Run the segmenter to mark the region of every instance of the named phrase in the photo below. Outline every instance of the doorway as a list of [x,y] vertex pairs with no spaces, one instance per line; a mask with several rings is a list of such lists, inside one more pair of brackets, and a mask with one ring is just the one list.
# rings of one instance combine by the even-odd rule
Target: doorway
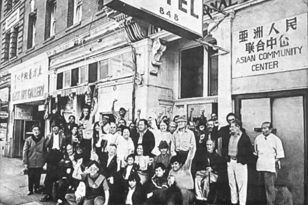
[[268,121],[272,122],[275,133],[281,140],[283,144],[285,154],[285,158],[281,162],[281,168],[278,173],[277,181],[277,185],[286,186],[290,191],[293,197],[293,205],[301,205],[306,204],[305,193],[307,193],[306,184],[307,171],[306,164],[307,160],[306,155],[307,144],[306,135],[306,106],[306,91],[296,91],[292,92],[279,92],[259,94],[254,94],[235,96],[236,113],[240,118],[247,133],[253,143],[256,136],[262,133],[260,129],[262,122]]

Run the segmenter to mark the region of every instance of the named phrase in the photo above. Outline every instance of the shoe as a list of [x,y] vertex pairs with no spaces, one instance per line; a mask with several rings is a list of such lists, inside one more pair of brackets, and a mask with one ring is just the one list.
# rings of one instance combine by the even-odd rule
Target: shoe
[[28,191],[27,194],[28,195],[32,195],[34,193],[32,191]]
[[40,202],[43,202],[52,200],[52,196],[48,195],[45,195],[41,200],[40,198]]

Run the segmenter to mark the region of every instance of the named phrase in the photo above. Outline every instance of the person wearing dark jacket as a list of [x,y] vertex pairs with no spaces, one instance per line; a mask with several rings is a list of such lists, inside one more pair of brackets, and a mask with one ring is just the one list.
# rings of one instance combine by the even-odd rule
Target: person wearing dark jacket
[[230,186],[231,202],[232,204],[236,204],[239,202],[240,205],[246,205],[247,198],[248,176],[248,169],[247,165],[252,158],[253,154],[253,149],[252,144],[249,138],[246,133],[241,131],[241,122],[236,119],[230,124],[230,133],[231,135],[229,141],[227,153],[228,153],[227,166],[229,185]]
[[122,201],[121,204],[132,205],[142,205],[146,199],[146,194],[140,182],[140,178],[138,174],[137,173],[133,173],[129,176],[128,181],[124,193],[122,198],[121,196]]
[[142,153],[146,156],[153,156],[152,151],[155,145],[155,140],[154,135],[148,128],[148,124],[147,120],[143,119],[141,119],[138,124],[139,132],[135,139],[133,137],[133,141],[136,149],[138,144],[142,144],[143,146],[144,152]]
[[25,169],[28,173],[28,191],[27,195],[29,195],[33,194],[33,184],[34,186],[34,192],[38,192],[39,187],[40,183],[40,180],[42,169],[45,163],[46,146],[46,142],[45,137],[43,137],[40,133],[40,127],[37,125],[33,125],[32,128],[32,135],[25,140],[25,143],[23,149],[23,162]]

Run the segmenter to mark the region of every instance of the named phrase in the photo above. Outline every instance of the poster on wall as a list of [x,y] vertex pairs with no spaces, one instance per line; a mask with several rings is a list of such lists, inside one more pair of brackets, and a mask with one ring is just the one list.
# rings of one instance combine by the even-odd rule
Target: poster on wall
[[234,78],[281,72],[300,69],[307,68],[308,64],[307,33],[307,13],[290,17],[262,25],[233,32],[232,61],[232,77]]
[[33,107],[31,106],[16,106],[15,109],[15,119],[18,120],[32,120],[33,118]]

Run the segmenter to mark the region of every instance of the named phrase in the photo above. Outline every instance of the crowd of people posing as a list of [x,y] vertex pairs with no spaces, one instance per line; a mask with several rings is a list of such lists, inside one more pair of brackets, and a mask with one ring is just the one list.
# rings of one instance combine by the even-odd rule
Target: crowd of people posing
[[[92,124],[89,108],[84,108],[82,115],[77,124],[73,115],[69,117],[69,123],[60,117],[51,121],[52,133],[46,137],[42,136],[38,124],[32,127],[32,136],[26,139],[23,152],[23,161],[28,174],[28,182],[29,194],[44,192],[46,194],[40,201],[55,200],[59,204],[105,205],[110,204],[148,205],[157,204],[165,205],[179,204],[188,205],[195,201],[217,202],[219,192],[226,196],[231,194],[231,203],[245,205],[247,196],[247,165],[254,155],[259,157],[259,171],[264,172],[267,177],[275,177],[266,173],[275,173],[275,166],[279,159],[284,157],[282,145],[278,137],[271,133],[271,123],[266,122],[262,124],[263,137],[258,138],[260,146],[253,146],[241,125],[233,113],[227,114],[228,125],[219,129],[215,113],[209,121],[204,118],[195,123],[187,122],[186,116],[176,116],[173,120],[165,116],[159,118],[140,119],[127,125],[125,117],[125,109],[120,109],[119,114],[115,116],[115,122],[111,122],[108,116],[101,115],[99,121]],[[273,200],[273,184],[266,184],[270,187],[266,192],[268,201]],[[40,177],[45,165],[46,175],[43,190],[40,186]],[[217,152],[219,138],[222,138],[221,155]],[[265,137],[273,141],[269,146],[261,140]],[[272,156],[274,169],[267,159]]]

